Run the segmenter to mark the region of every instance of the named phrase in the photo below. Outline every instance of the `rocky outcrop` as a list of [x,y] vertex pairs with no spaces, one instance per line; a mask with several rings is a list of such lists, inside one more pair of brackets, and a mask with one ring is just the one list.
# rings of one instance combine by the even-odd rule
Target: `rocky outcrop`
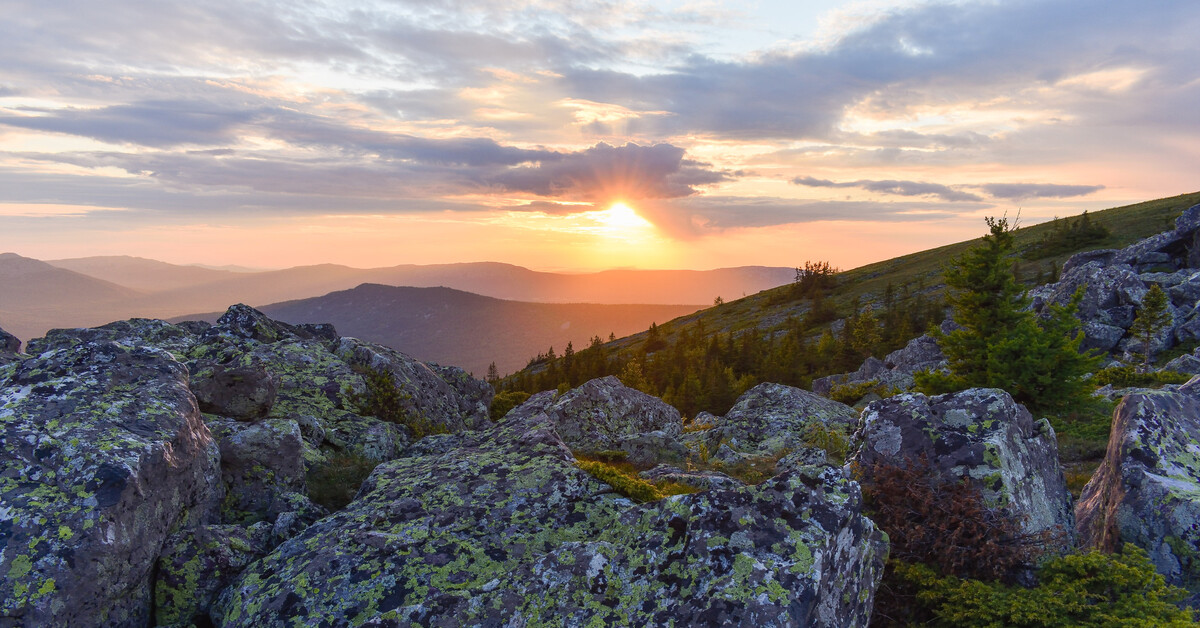
[[[220,626],[336,625],[371,621],[378,625],[652,625],[753,624],[767,626],[865,626],[886,551],[882,536],[862,514],[859,487],[834,468],[803,468],[750,487],[723,488],[636,505],[576,466],[573,454],[557,431],[571,403],[555,409],[553,394],[536,396],[490,430],[424,438],[403,458],[378,466],[349,507],[317,523],[249,567],[220,595],[212,616]],[[619,406],[604,412],[593,388],[614,389],[603,381],[569,400],[596,416],[620,416]]]
[[268,415],[278,393],[279,380],[260,364],[228,367],[223,364],[211,363],[200,363],[191,375],[190,386],[202,411],[243,420],[262,418]]
[[151,620],[154,565],[170,533],[178,527],[210,521],[220,500],[218,452],[187,387],[187,370],[163,350],[101,342],[81,342],[73,347],[50,351],[0,368],[0,574],[0,618],[18,625],[72,625],[146,626]]
[[28,341],[27,353],[35,355],[52,350],[69,348],[99,342],[111,342],[131,347],[149,346],[168,351],[179,359],[194,345],[197,339],[193,333],[182,327],[161,320],[136,318],[123,321],[118,321],[94,328],[62,329],[52,329],[43,337]]
[[1146,549],[1157,570],[1172,584],[1188,588],[1195,594],[1200,593],[1200,378],[1194,380],[1174,391],[1144,391],[1126,396],[1115,411],[1110,439],[1105,459],[1084,489],[1076,508],[1078,532],[1082,545],[1111,551],[1128,542]]
[[653,459],[655,455],[644,452],[646,448],[670,447],[670,441],[678,439],[682,432],[682,418],[678,410],[657,398],[625,386],[615,377],[609,376],[592,380],[555,398],[535,397],[526,402],[532,402],[525,413],[535,409],[549,418],[556,432],[566,445],[576,451],[595,451],[625,449],[628,453]]
[[724,417],[711,417],[713,428],[690,436],[703,438],[708,451],[716,453],[723,446],[739,454],[767,455],[810,446],[805,434],[815,425],[834,430],[848,437],[853,432],[859,418],[859,413],[845,405],[797,388],[779,384],[763,383],[744,393]]
[[1058,457],[1055,433],[1046,419],[1035,420],[1024,407],[1014,402],[1009,394],[999,389],[972,389],[960,392],[931,397],[916,393],[904,394],[871,403],[863,413],[863,425],[859,439],[862,444],[854,458],[866,481],[870,482],[876,464],[912,464],[923,460],[950,479],[969,478],[989,503],[1021,518],[1024,531],[1031,534],[1050,532],[1069,538],[1074,526],[1071,503]]
[[0,328],[0,365],[15,358],[21,347],[21,341],[17,338]]
[[203,625],[208,619],[207,612],[217,594],[250,563],[266,554],[268,547],[266,539],[270,527],[264,524],[248,528],[236,525],[207,525],[190,528],[175,534],[169,538],[158,560],[155,587],[155,603],[154,626],[180,626]]
[[911,390],[914,384],[914,374],[921,371],[941,369],[948,363],[935,338],[928,335],[923,335],[909,341],[906,346],[890,353],[882,360],[869,356],[856,372],[827,376],[813,380],[812,388],[814,393],[828,397],[834,386],[863,384],[873,382],[885,390],[906,391]]
[[267,420],[249,424],[212,416],[207,423],[218,444],[221,456],[221,476],[226,488],[226,496],[222,504],[222,521],[229,523],[248,524],[275,518],[268,516],[281,511],[275,504],[290,493],[306,493],[305,470],[300,429],[296,422],[287,420]]

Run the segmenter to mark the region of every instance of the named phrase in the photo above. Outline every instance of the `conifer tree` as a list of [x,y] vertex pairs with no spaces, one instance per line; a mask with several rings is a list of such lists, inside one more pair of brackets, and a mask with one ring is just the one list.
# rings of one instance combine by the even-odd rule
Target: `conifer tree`
[[1013,230],[1005,219],[987,218],[990,233],[983,238],[983,244],[956,258],[945,271],[945,280],[949,289],[947,300],[954,310],[954,319],[962,328],[947,334],[934,332],[949,362],[950,374],[931,372],[917,375],[917,385],[923,390],[934,394],[976,387],[995,387],[1004,389],[1035,413],[1063,414],[1085,402],[1090,386],[1083,376],[1098,367],[1099,357],[1078,351],[1084,338],[1075,315],[1082,290],[1065,306],[1049,305],[1042,319],[1026,308],[1029,301],[1007,258],[1014,245]]
[[1142,369],[1148,369],[1151,360],[1154,342],[1157,336],[1171,321],[1172,317],[1168,307],[1167,297],[1158,284],[1152,284],[1149,290],[1143,299],[1134,322],[1128,331],[1143,344],[1143,357]]

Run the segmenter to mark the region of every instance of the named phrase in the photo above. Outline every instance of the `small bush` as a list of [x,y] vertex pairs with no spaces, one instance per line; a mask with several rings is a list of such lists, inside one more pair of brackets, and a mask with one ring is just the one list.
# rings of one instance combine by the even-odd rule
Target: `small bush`
[[1169,384],[1179,384],[1186,383],[1193,375],[1169,371],[1162,371],[1140,372],[1133,366],[1115,366],[1100,370],[1093,375],[1093,380],[1098,386],[1111,385],[1118,388],[1135,387],[1159,387]]
[[428,435],[445,433],[449,430],[444,426],[435,423],[422,415],[411,413],[405,405],[412,397],[397,387],[390,371],[366,367],[355,368],[363,377],[366,389],[362,394],[347,389],[345,393],[357,414],[375,417],[383,421],[404,425],[410,430],[413,440],[418,440]]
[[328,457],[327,462],[312,469],[307,475],[306,479],[310,500],[332,511],[342,510],[354,497],[362,484],[378,464],[376,461],[350,453],[338,453]]
[[877,386],[877,380],[870,380],[865,382],[854,384],[836,385],[831,388],[829,394],[829,399],[848,405],[853,405],[869,393]]
[[808,446],[823,450],[826,454],[827,460],[836,465],[840,465],[844,462],[849,451],[849,441],[846,435],[837,427],[831,427],[818,422],[812,422],[807,425],[801,434],[802,441]]
[[916,588],[916,603],[921,625],[971,628],[1000,626],[1023,627],[1195,626],[1192,609],[1179,609],[1174,603],[1186,598],[1187,591],[1166,585],[1162,576],[1156,573],[1145,552],[1129,543],[1120,554],[1107,555],[1096,552],[1069,555],[1049,560],[1038,572],[1039,586],[1026,588],[941,576],[928,566],[896,563],[895,576]]
[[600,461],[590,460],[577,460],[575,465],[597,479],[610,485],[619,493],[637,502],[642,503],[660,500],[665,497],[654,485],[640,478],[625,473],[613,466]]
[[519,391],[502,391],[494,396],[489,412],[490,419],[494,422],[501,420],[509,411],[527,401],[531,395],[527,392]]
[[786,449],[774,454],[740,459],[734,463],[722,463],[714,460],[710,461],[709,468],[722,472],[749,485],[758,484],[778,474],[777,466],[779,461],[792,451]]

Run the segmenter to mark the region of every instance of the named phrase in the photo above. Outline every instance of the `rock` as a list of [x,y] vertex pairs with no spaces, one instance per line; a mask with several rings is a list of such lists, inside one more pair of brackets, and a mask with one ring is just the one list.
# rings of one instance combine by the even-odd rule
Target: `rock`
[[1125,328],[1093,321],[1083,324],[1084,339],[1079,348],[1084,351],[1094,349],[1106,352],[1112,351],[1120,343],[1126,332]]
[[1125,397],[1115,411],[1108,449],[1104,460],[1084,489],[1076,508],[1077,529],[1082,546],[1112,551],[1125,543],[1132,543],[1146,550],[1159,573],[1171,584],[1188,588],[1194,594],[1200,592],[1200,460],[1197,456],[1200,448],[1200,380],[1196,378],[1174,391],[1142,391]]
[[184,355],[197,341],[197,336],[188,330],[161,320],[136,318],[123,321],[118,321],[94,328],[64,329],[52,329],[42,338],[30,340],[27,352],[33,355],[56,349],[70,348],[83,344],[103,342],[113,342],[131,347],[150,346],[168,351],[178,358]]
[[235,525],[207,525],[188,529],[170,536],[157,563],[157,577],[155,585],[155,626],[178,626],[209,625],[208,610],[216,596],[229,582],[249,564],[266,554],[268,550],[263,541],[246,528]]
[[[465,384],[466,377],[460,369],[433,368],[390,348],[352,338],[341,338],[335,348],[336,356],[350,366],[385,371],[391,374],[398,389],[409,397],[409,410],[420,414],[433,423],[452,432],[485,427],[491,424],[485,399],[489,404],[491,397],[484,393],[480,385]],[[469,396],[463,396],[459,389],[468,390]],[[451,374],[449,383],[442,374]]]
[[336,341],[338,337],[333,325],[325,324],[313,325],[309,324],[293,325],[271,319],[255,309],[243,304],[232,305],[218,320],[217,324],[205,331],[205,339],[209,341],[217,337],[238,340],[250,340],[267,344],[274,343],[283,340],[317,340]]
[[951,478],[967,477],[981,490],[985,500],[1024,520],[1021,525],[1026,533],[1051,532],[1069,536],[1074,526],[1070,498],[1058,458],[1056,436],[1046,419],[1036,421],[1024,407],[1014,402],[1009,394],[999,389],[971,389],[961,392],[931,397],[916,393],[904,394],[872,403],[863,413],[862,445],[853,459],[868,482],[875,464],[902,464],[926,458],[931,467]]
[[638,476],[653,483],[666,482],[673,482],[692,486],[702,490],[727,489],[735,489],[745,485],[744,483],[721,472],[706,470],[687,471],[677,467],[665,464],[660,464],[646,471],[640,472]]
[[222,364],[208,363],[202,365],[191,374],[191,388],[202,411],[242,420],[252,420],[267,416],[276,399],[279,387],[279,381],[260,364],[228,367]]
[[1111,264],[1113,260],[1120,251],[1116,249],[1097,249],[1099,250],[1086,251],[1074,254],[1064,263],[1061,272],[1064,275],[1077,268],[1086,265],[1091,265],[1097,268],[1103,268]]
[[904,347],[888,354],[882,361],[869,356],[855,373],[833,375],[815,379],[812,385],[813,393],[828,397],[834,386],[863,384],[872,381],[885,389],[904,391],[910,390],[914,384],[913,374],[921,371],[942,369],[948,362],[933,336],[923,335],[909,341]]
[[706,625],[749,621],[766,626],[866,625],[886,552],[881,533],[862,515],[859,488],[835,469],[781,475],[758,486],[713,490],[637,506],[579,468],[546,412],[508,419],[491,429],[428,439],[459,445],[443,453],[403,458],[378,466],[349,507],[320,521],[249,567],[223,592],[212,610],[215,624],[223,626],[342,625],[367,622],[394,625]]
[[13,358],[20,352],[21,342],[18,338],[0,328],[0,364],[7,359]]
[[680,440],[678,435],[672,436],[660,430],[626,436],[620,439],[616,448],[626,453],[626,461],[637,467],[642,468],[662,463],[677,463],[682,462],[690,456],[690,451]]
[[14,625],[75,625],[144,626],[152,621],[153,568],[170,532],[182,526],[211,522],[221,497],[217,447],[204,424],[187,385],[187,370],[163,350],[97,342],[46,352],[0,369],[0,575],[0,617]]
[[1188,275],[1184,280],[1170,287],[1167,291],[1173,305],[1177,307],[1185,307],[1189,306],[1194,307],[1200,300],[1200,273],[1193,270],[1187,270]]
[[481,414],[490,416],[488,413],[495,393],[494,389],[488,382],[474,378],[470,373],[461,368],[452,366],[443,366],[432,363],[428,365],[439,377],[453,388],[464,399],[467,404],[473,404],[474,408],[472,414],[477,415]]
[[339,412],[329,416],[324,440],[334,447],[371,460],[380,462],[393,459],[399,456],[410,443],[410,437],[406,428],[396,424],[382,421],[374,417],[365,417],[347,412]]
[[1163,366],[1161,370],[1192,374],[1200,374],[1200,357],[1194,352],[1191,354],[1184,354],[1170,361]]
[[716,452],[721,443],[727,443],[737,452],[754,452],[758,454],[774,454],[785,450],[809,446],[804,437],[809,426],[815,424],[849,435],[860,417],[852,408],[801,389],[777,384],[765,383],[756,386],[742,395],[726,415],[718,420],[706,436],[709,451]]
[[221,457],[221,477],[226,487],[226,496],[222,504],[222,520],[226,523],[249,524],[268,519],[272,511],[293,510],[286,507],[281,509],[274,504],[287,493],[306,493],[305,468],[301,432],[295,421],[279,420],[266,420],[249,424],[212,416],[207,423],[219,446]]
[[[614,375],[590,381],[560,396],[541,411],[548,416],[559,436],[568,447],[578,451],[595,451],[621,449],[623,445],[632,446],[631,455],[642,455],[643,446],[652,441],[651,447],[671,451],[667,441],[678,439],[682,433],[682,418],[679,411],[655,397],[625,386]],[[545,403],[545,399],[539,396],[526,401],[533,408]],[[657,437],[630,438],[658,431]],[[528,409],[517,416],[528,416]]]

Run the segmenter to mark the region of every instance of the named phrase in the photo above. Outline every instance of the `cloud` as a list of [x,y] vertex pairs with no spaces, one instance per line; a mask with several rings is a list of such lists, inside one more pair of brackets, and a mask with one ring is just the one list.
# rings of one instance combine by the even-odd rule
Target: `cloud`
[[1087,195],[1106,188],[1102,185],[1068,185],[1024,183],[995,183],[978,186],[990,195],[996,198],[1011,200],[1018,200],[1042,198],[1067,198]]
[[676,201],[672,210],[689,215],[693,226],[692,235],[737,228],[756,228],[823,221],[914,222],[953,218],[959,212],[976,210],[985,205],[966,203],[947,204],[931,208],[927,203],[859,201],[802,201],[774,198],[723,196],[700,196]]
[[490,177],[487,181],[509,192],[520,192],[571,199],[596,200],[629,200],[675,198],[695,194],[698,186],[712,185],[732,179],[732,175],[710,169],[707,164],[685,159],[685,149],[664,143],[642,146],[632,143],[616,147],[602,142],[590,148],[533,165],[510,169]]
[[811,187],[846,188],[855,187],[878,193],[903,196],[934,196],[947,201],[982,201],[981,197],[940,184],[924,182],[889,180],[861,180],[845,182],[836,182],[808,177],[796,177],[791,180],[793,184]]
[[260,114],[254,111],[229,109],[200,102],[166,101],[153,101],[128,105],[119,105],[87,110],[73,108],[58,110],[27,108],[17,109],[25,115],[0,116],[0,124],[29,129],[76,135],[114,143],[133,143],[153,147],[168,147],[183,144],[213,145],[230,141],[238,127],[257,118]]

